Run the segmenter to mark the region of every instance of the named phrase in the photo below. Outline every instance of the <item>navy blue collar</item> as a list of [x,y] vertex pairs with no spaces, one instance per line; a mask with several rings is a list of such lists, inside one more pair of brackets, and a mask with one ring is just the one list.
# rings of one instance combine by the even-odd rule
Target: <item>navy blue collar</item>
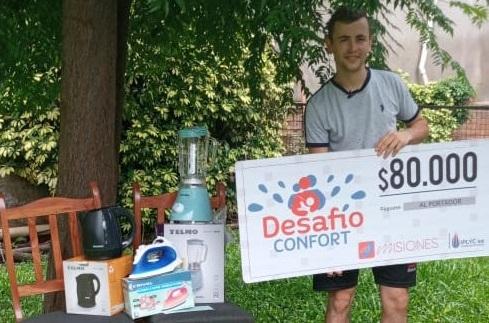
[[334,80],[334,76],[331,80],[332,84],[336,86],[339,89],[346,94],[348,98],[350,98],[354,96],[357,93],[361,92],[367,85],[370,79],[371,75],[371,73],[370,68],[366,67],[367,71],[367,76],[362,86],[358,89],[351,91],[349,91],[343,87],[338,83]]

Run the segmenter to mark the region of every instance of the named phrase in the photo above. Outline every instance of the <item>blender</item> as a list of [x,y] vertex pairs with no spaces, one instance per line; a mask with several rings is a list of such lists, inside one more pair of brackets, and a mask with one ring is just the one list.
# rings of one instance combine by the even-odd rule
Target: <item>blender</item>
[[184,128],[178,132],[179,138],[178,142],[179,152],[179,167],[180,181],[179,190],[175,202],[172,207],[170,215],[170,222],[177,223],[211,222],[213,218],[209,195],[207,189],[205,180],[208,163],[208,152],[210,147],[212,155],[215,153],[216,143],[215,139],[210,138],[208,130],[203,127]]
[[202,263],[206,260],[207,250],[207,246],[203,240],[197,239],[187,239],[187,255],[188,269],[191,274],[192,286],[193,292],[201,289],[203,285]]

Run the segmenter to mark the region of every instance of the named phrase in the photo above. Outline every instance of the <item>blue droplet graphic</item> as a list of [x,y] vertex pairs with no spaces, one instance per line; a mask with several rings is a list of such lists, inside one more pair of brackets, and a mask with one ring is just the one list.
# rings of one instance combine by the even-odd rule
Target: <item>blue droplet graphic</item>
[[293,186],[293,190],[294,192],[298,192],[300,190],[300,186],[298,184],[294,184]]
[[354,193],[353,193],[351,197],[353,199],[357,200],[362,199],[366,197],[366,193],[363,191],[358,191]]
[[283,203],[283,198],[278,193],[274,193],[276,194],[273,194],[273,198],[276,202],[281,203]]
[[354,175],[353,177],[353,174],[350,174],[346,176],[345,180],[345,184],[346,184],[350,183],[353,179]]
[[332,191],[331,194],[332,197],[338,194],[340,191],[341,190],[339,186],[335,186]]
[[285,183],[284,185],[283,181],[279,181],[278,184],[281,188],[285,188]]
[[268,190],[265,185],[261,184],[258,186],[258,188],[261,192],[266,193],[268,192]]
[[255,203],[253,203],[248,206],[248,210],[251,212],[257,212],[262,210],[263,208],[264,207],[260,205]]
[[345,204],[342,209],[342,210],[344,213],[347,209],[348,211],[349,205],[350,204]]
[[328,183],[332,181],[334,179],[334,175],[330,175],[327,180]]

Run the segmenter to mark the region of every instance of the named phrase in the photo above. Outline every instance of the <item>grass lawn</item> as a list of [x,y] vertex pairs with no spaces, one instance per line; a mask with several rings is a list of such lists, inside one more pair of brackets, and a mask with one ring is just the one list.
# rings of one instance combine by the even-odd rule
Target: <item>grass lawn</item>
[[[418,265],[418,284],[411,292],[409,323],[446,322],[469,323],[480,323],[489,322],[489,257],[422,263]],[[254,316],[257,322],[277,322],[306,323],[323,322],[324,303],[325,295],[313,292],[311,277],[305,277],[250,284],[244,284],[241,277],[241,266],[238,240],[227,246],[226,279],[226,299],[240,305]],[[379,322],[380,311],[378,294],[370,270],[363,270],[361,276],[352,314],[352,322]],[[0,322],[15,322],[11,304],[8,277],[3,263],[0,267]],[[26,317],[41,313],[41,297],[23,299],[23,309]],[[18,268],[17,273],[22,281],[28,281],[33,277],[31,264],[23,263]]]
[[[15,318],[11,301],[10,285],[5,264],[0,264],[0,322],[15,322]],[[35,316],[42,311],[42,296],[34,296],[21,299],[22,305],[22,309],[25,317]],[[22,283],[34,282],[33,266],[30,262],[18,263],[16,273],[19,281]]]
[[[489,323],[489,257],[485,257],[422,263],[418,264],[417,281],[417,286],[411,290],[411,298],[409,316],[409,323],[455,322],[460,323]],[[239,247],[237,242],[228,246],[227,250],[226,277],[226,299],[239,304],[250,312],[257,321],[265,323],[274,322],[308,323],[323,322],[325,294],[312,291],[312,277],[303,277],[251,284],[244,284],[241,278],[241,269]],[[358,323],[379,322],[380,312],[380,306],[377,288],[370,270],[366,269],[361,271],[360,279],[353,309],[351,322]]]

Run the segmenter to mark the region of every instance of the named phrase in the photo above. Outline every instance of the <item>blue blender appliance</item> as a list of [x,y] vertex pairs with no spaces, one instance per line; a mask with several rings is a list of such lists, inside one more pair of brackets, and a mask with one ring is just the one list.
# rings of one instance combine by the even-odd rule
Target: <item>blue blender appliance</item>
[[[170,222],[179,223],[211,222],[213,219],[213,215],[210,202],[210,199],[205,180],[208,163],[208,152],[211,147],[213,153],[216,148],[214,138],[210,138],[208,130],[203,127],[184,128],[178,132],[179,138],[179,165],[180,183],[178,193],[170,214]],[[210,148],[209,142],[213,143]]]

